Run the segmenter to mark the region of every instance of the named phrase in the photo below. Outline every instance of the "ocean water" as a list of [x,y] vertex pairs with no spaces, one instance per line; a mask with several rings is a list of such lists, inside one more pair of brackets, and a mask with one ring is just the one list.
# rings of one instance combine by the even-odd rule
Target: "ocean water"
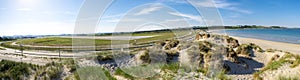
[[238,29],[236,30],[225,30],[225,33],[231,36],[244,37],[249,38],[253,38],[267,40],[281,42],[292,43],[296,44],[300,44],[300,29]]

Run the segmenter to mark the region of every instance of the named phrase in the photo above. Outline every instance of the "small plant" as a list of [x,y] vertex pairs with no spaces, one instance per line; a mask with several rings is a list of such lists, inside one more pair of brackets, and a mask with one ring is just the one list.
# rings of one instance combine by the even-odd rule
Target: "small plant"
[[272,49],[266,49],[266,52],[274,53],[276,50]]

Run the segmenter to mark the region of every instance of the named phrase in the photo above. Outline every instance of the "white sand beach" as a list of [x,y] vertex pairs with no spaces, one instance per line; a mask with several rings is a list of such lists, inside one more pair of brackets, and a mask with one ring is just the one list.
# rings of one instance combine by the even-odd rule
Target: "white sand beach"
[[231,36],[232,37],[239,40],[239,43],[254,43],[258,45],[264,49],[274,49],[286,51],[296,54],[300,54],[300,44],[294,44],[281,42],[277,42],[265,40],[250,38],[245,38],[241,37]]

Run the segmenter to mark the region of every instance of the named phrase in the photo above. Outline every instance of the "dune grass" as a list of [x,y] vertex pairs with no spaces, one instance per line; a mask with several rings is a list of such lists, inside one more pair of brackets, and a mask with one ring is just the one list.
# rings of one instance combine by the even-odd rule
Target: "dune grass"
[[[275,70],[279,68],[284,64],[286,63],[290,63],[291,64],[290,67],[293,68],[299,66],[300,62],[300,55],[293,54],[289,53],[286,53],[283,57],[278,60],[271,61],[261,70],[253,74],[254,78],[260,80],[261,78],[259,75],[263,73],[264,71],[271,70]],[[290,60],[293,59],[295,60]]]
[[90,66],[86,66],[88,67],[82,67],[77,69],[78,74],[79,72],[79,76],[81,79],[94,80],[102,79],[105,80],[117,80],[112,76],[111,75],[111,74],[107,71],[100,67]]

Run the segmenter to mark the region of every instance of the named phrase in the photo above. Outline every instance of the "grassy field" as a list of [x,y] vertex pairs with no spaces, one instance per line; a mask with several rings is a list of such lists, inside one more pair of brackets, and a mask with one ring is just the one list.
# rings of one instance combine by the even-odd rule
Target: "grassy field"
[[[44,38],[40,38],[28,39],[24,39],[16,40],[17,44],[21,43],[25,45],[43,46],[72,46],[72,38],[53,37],[48,37]],[[164,31],[160,32],[154,32],[138,33],[134,33],[130,36],[154,36],[154,37],[138,39],[136,39],[136,42],[139,43],[147,42],[152,41],[164,40],[174,38],[175,36],[172,32],[168,31]],[[95,45],[98,46],[106,45],[110,45],[112,41],[111,40],[99,39],[95,39]],[[134,40],[130,40],[129,42],[134,42]],[[130,35],[128,34],[121,34],[124,35]],[[114,40],[117,41],[119,40]],[[119,34],[118,36],[120,36]],[[120,39],[119,41],[121,41]]]
[[[72,46],[72,38],[68,38],[52,37],[46,37],[48,38],[43,38],[27,39],[23,39],[15,41],[19,44],[20,43],[21,43],[25,45],[29,45],[42,46]],[[96,45],[110,45],[111,41],[112,40],[108,40],[96,39],[95,42]]]
[[[171,31],[165,30],[167,31],[157,31],[141,32],[127,33],[117,34],[113,34],[113,36],[153,36],[153,37],[137,39],[135,40],[128,40],[130,41],[124,40],[114,40],[114,41],[102,39],[96,39],[94,40],[96,48],[96,50],[105,50],[109,48],[112,42],[115,43],[119,43],[121,42],[123,44],[128,42],[136,46],[143,46],[163,40],[169,40],[173,39],[177,36],[180,36],[185,35],[191,32],[190,30],[179,30]],[[9,48],[17,49],[21,49],[19,45],[10,45],[14,42],[18,43],[16,44],[31,45],[36,47],[27,46],[22,47],[26,50],[48,50],[53,51],[58,50],[58,46],[72,46],[72,42],[73,40],[72,38],[56,37],[44,37],[46,38],[41,38],[25,39],[21,39],[15,40],[8,42],[2,43],[1,46]],[[76,39],[76,41],[80,41],[80,44],[90,44],[91,46],[92,39]],[[67,51],[72,51],[72,48],[61,47],[60,50]],[[37,47],[38,46],[54,46],[52,47]],[[110,35],[104,35],[107,36],[112,36]],[[98,36],[100,35],[95,35]]]

